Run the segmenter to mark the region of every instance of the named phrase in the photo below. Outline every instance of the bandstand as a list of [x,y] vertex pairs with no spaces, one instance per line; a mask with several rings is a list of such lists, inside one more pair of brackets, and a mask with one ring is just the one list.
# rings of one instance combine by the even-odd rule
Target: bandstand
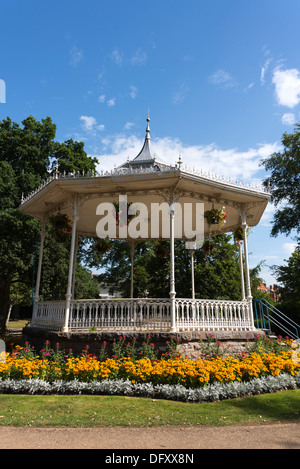
[[[181,333],[220,333],[227,337],[248,337],[256,333],[253,315],[247,244],[247,229],[258,224],[271,196],[263,189],[253,187],[196,170],[184,168],[180,158],[173,166],[162,161],[151,150],[150,131],[148,118],[144,144],[138,155],[117,168],[97,174],[63,174],[56,172],[35,191],[22,200],[20,210],[41,221],[41,235],[32,320],[26,331],[55,332],[69,335],[93,331],[97,333],[156,333],[160,334]],[[143,204],[144,211],[135,210],[136,217],[124,224],[116,223],[115,231],[109,233],[110,238],[123,239],[131,244],[131,297],[115,299],[76,299],[73,295],[75,264],[79,236],[99,237],[99,225],[107,213],[104,209],[123,199],[129,204]],[[205,299],[195,299],[193,275],[193,249],[201,248],[201,238],[242,229],[242,239],[239,243],[242,296],[240,301]],[[71,221],[71,242],[69,268],[66,289],[65,301],[40,301],[39,293],[43,263],[43,250],[46,228],[50,218],[59,213],[67,214]],[[167,238],[170,242],[170,285],[169,298],[133,298],[133,255],[135,242],[154,239],[158,240]],[[174,243],[175,239],[185,239],[191,255],[192,273],[187,272],[187,281],[191,281],[192,291],[191,298],[177,298],[176,293]],[[224,225],[207,223],[204,212],[224,207],[227,214]],[[201,219],[203,228],[201,235],[191,228],[186,234],[184,222],[195,228]],[[158,208],[158,221],[155,225],[150,215],[152,206]],[[181,207],[188,207],[187,215],[181,211]],[[176,218],[178,209],[182,218]],[[135,230],[129,229],[132,222]]]

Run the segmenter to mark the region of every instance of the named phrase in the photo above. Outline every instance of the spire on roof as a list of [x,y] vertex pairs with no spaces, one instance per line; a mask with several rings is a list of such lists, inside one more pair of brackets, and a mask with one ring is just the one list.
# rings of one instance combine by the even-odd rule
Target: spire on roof
[[145,140],[142,148],[140,152],[132,161],[132,163],[136,163],[144,161],[154,161],[155,158],[153,157],[151,153],[150,142],[151,139],[150,134],[150,128],[149,124],[150,120],[149,115],[149,110],[148,112],[148,116],[146,120],[147,121],[146,134]]
[[149,110],[148,112],[148,116],[146,120],[147,122],[146,135],[146,139],[147,139],[151,140],[150,133],[150,128],[149,124],[150,120],[149,115]]
[[157,158],[156,153],[152,154],[151,150],[150,124],[149,110],[148,111],[148,116],[146,120],[147,121],[146,134],[143,146],[141,150],[137,156],[131,160],[127,159],[127,162],[120,166],[120,168],[130,168],[134,169],[145,168],[152,168],[156,171],[160,171],[162,167],[163,168],[171,166],[167,164]]

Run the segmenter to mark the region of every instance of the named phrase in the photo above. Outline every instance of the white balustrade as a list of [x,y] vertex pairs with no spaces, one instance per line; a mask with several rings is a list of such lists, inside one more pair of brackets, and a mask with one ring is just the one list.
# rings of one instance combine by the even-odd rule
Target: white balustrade
[[[126,332],[134,331],[169,332],[171,328],[170,299],[135,299],[117,299],[71,300],[69,322],[69,331],[107,331]],[[176,327],[177,331],[207,331],[222,330],[226,331],[243,330],[253,330],[251,305],[247,300],[241,301],[198,299],[186,299],[176,298],[175,303]],[[39,327],[43,329],[61,331],[64,325],[65,301],[48,301],[46,302],[39,302],[35,304],[31,326]]]
[[93,329],[105,331],[134,331],[138,330],[160,332],[170,330],[170,301],[167,299],[107,299],[105,300],[75,300],[71,301],[69,325],[70,330],[89,330]]
[[222,330],[226,331],[241,330],[253,330],[251,318],[251,305],[247,300],[243,301],[217,300],[203,299],[176,299],[176,323],[177,331],[207,331]]
[[39,302],[35,303],[33,310],[33,314],[31,324],[31,326],[35,326],[40,328],[50,330],[57,331],[61,331],[64,323],[65,305],[65,301],[47,301],[45,302]]

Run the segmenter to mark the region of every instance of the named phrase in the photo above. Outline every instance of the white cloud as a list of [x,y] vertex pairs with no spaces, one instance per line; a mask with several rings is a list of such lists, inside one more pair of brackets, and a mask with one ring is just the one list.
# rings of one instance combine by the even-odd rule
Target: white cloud
[[119,66],[126,65],[133,65],[131,66],[144,65],[147,61],[147,53],[139,47],[131,56],[128,56],[124,55],[123,51],[116,47],[111,51],[110,58],[113,63]]
[[123,55],[121,51],[119,49],[115,48],[112,52],[110,58],[111,56],[111,60],[117,65],[122,65],[123,61]]
[[172,103],[176,105],[181,103],[185,100],[187,95],[189,92],[189,87],[185,81],[181,81],[178,86],[177,90],[173,93],[172,98]]
[[274,217],[274,215],[277,209],[274,204],[273,204],[269,202],[264,212],[260,221],[261,226],[271,227],[272,225],[272,221]]
[[89,131],[93,131],[98,130],[103,131],[105,128],[106,127],[102,124],[97,124],[97,123],[96,119],[92,116],[82,116],[84,115],[80,116],[80,120],[82,121],[84,130]]
[[115,97],[112,98],[107,101],[107,103],[108,107],[112,107],[115,106],[116,101]]
[[131,65],[142,65],[146,63],[147,59],[147,55],[140,47],[133,55],[130,60]]
[[291,255],[294,251],[297,245],[297,243],[284,243],[283,245],[283,249],[286,255],[288,255],[290,257]]
[[126,130],[130,130],[131,128],[135,126],[135,124],[131,122],[126,122],[125,126],[124,124],[124,129]]
[[70,51],[70,64],[75,67],[83,60],[83,54],[82,50],[78,49],[77,46],[74,46]]
[[272,61],[271,57],[270,59],[269,57],[264,64],[261,69],[261,73],[260,80],[262,85],[264,85],[265,81],[265,76],[269,68],[269,66]]
[[105,102],[106,96],[107,95],[103,94],[98,97],[98,102],[103,103]]
[[235,80],[229,73],[224,70],[218,70],[209,77],[209,82],[215,85],[220,86],[223,88],[228,88],[237,86],[237,82]]
[[294,125],[296,122],[296,118],[294,113],[284,113],[282,117],[282,123],[285,125]]
[[[234,148],[224,150],[220,148],[213,143],[205,146],[189,146],[185,145],[178,139],[172,139],[168,137],[152,140],[151,143],[152,153],[156,153],[157,157],[168,163],[173,164],[178,161],[179,154],[181,155],[184,167],[199,169],[227,178],[251,181],[258,184],[262,181],[257,174],[261,171],[260,160],[280,149],[279,143],[267,144],[260,144],[255,148],[250,148],[244,152]],[[124,134],[103,138],[102,143],[105,147],[103,153],[99,158],[100,164],[99,169],[108,170],[113,169],[114,165],[118,166],[127,161],[127,158],[132,159],[138,154],[141,149],[143,144],[143,140],[134,135],[128,136]]]
[[138,90],[136,86],[131,85],[130,87],[130,91],[129,94],[132,99],[135,99],[137,95],[137,92]]
[[300,72],[296,69],[290,69],[282,70],[281,68],[277,68],[274,70],[272,82],[275,86],[275,94],[278,104],[291,108],[294,108],[300,101]]
[[107,100],[106,101],[106,96],[107,95],[103,94],[98,97],[98,102],[103,103],[107,102],[106,103],[108,107],[112,107],[115,106],[116,102],[116,98],[114,97]]
[[85,129],[86,130],[92,130],[92,129],[96,124],[97,123],[95,118],[91,116],[80,116],[80,120],[83,122],[83,126]]
[[189,54],[185,55],[182,59],[184,62],[189,63],[193,62],[194,60],[194,56],[193,56]]

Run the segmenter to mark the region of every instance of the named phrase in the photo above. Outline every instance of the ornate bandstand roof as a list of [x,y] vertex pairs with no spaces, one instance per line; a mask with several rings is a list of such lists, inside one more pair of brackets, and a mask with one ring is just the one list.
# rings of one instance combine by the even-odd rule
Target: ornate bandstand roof
[[128,169],[135,170],[139,169],[144,170],[160,171],[170,169],[174,169],[174,167],[166,163],[159,159],[155,153],[152,154],[151,145],[150,128],[149,124],[150,120],[149,115],[147,119],[146,135],[143,146],[140,152],[133,160],[129,160],[125,163],[120,166],[119,169]]
[[61,174],[57,172],[50,177],[38,188],[22,200],[20,208],[23,212],[37,219],[42,220],[60,211],[72,217],[74,196],[78,198],[79,219],[77,225],[78,233],[87,236],[96,236],[96,226],[100,216],[96,214],[97,205],[102,202],[118,202],[119,195],[126,195],[128,202],[143,202],[149,209],[152,202],[161,203],[165,201],[170,202],[171,198],[181,203],[204,203],[204,210],[212,209],[213,203],[215,208],[220,208],[224,206],[228,215],[224,226],[212,231],[209,226],[205,223],[205,234],[213,234],[231,232],[239,226],[241,221],[240,212],[243,207],[247,212],[247,222],[250,227],[258,224],[270,198],[270,194],[261,187],[255,187],[236,181],[230,180],[198,170],[184,167],[180,157],[178,162],[173,165],[165,163],[152,153],[149,122],[149,116],[147,122],[146,134],[142,149],[137,156],[111,171],[101,171],[97,174]]

